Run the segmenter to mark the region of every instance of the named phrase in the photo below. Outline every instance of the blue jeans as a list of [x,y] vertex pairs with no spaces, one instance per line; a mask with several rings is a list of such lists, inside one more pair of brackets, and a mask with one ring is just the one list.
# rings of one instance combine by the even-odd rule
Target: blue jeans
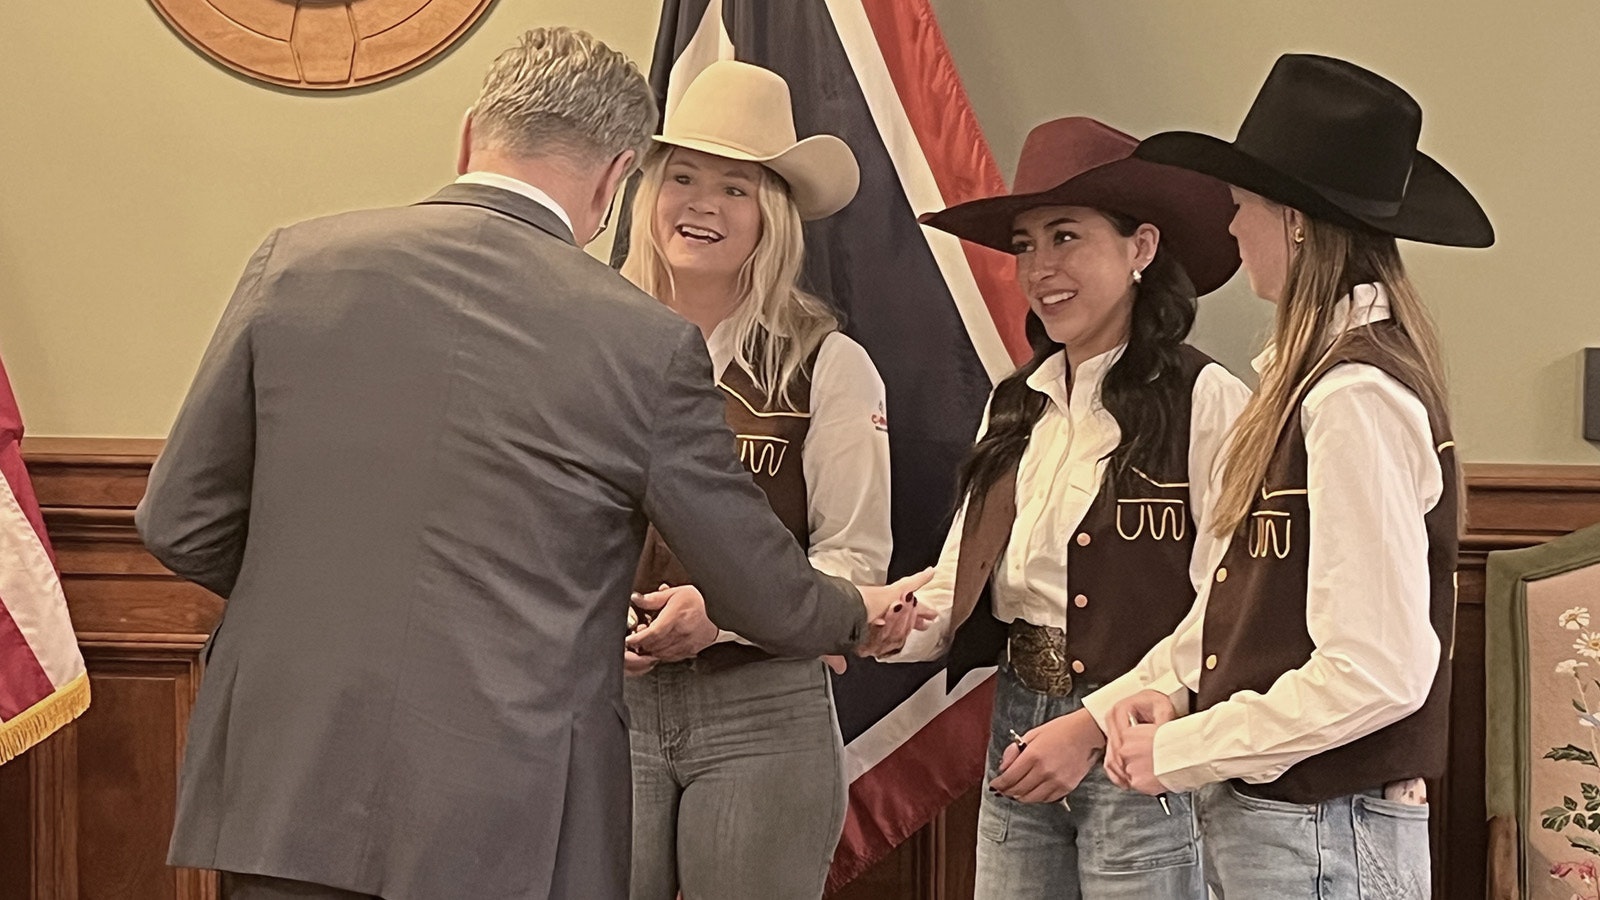
[[[1202,900],[1206,897],[1190,795],[1169,794],[1171,817],[1165,814],[1156,798],[1115,787],[1097,764],[1069,796],[1070,811],[1059,803],[1024,804],[985,790],[980,808],[975,899],[980,900],[1158,900]],[[993,780],[1011,728],[1022,734],[1044,722],[1079,709],[1091,687],[1081,684],[1070,696],[1052,697],[1023,687],[1007,666],[998,675],[986,780]]]
[[1204,842],[1207,869],[1218,900],[1426,900],[1430,895],[1431,868],[1428,827],[1429,807],[1384,800],[1376,790],[1306,805],[1264,799],[1242,794],[1229,783],[1211,784],[1197,792],[1198,817]]

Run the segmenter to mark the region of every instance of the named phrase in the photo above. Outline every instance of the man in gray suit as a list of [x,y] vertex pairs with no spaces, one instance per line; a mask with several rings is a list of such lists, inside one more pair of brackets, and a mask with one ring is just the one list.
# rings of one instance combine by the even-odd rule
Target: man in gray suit
[[539,28],[496,61],[462,134],[461,180],[416,206],[336,215],[278,230],[253,255],[219,325],[136,514],[149,550],[174,571],[228,598],[225,615],[203,654],[207,671],[190,723],[170,863],[221,870],[234,899],[379,896],[393,900],[625,897],[630,835],[629,744],[620,693],[627,598],[648,517],[692,572],[714,620],[780,654],[813,655],[850,651],[869,636],[869,618],[903,634],[915,580],[864,590],[816,573],[737,461],[700,333],[584,252],[655,125],[655,103],[634,65],[582,32]]

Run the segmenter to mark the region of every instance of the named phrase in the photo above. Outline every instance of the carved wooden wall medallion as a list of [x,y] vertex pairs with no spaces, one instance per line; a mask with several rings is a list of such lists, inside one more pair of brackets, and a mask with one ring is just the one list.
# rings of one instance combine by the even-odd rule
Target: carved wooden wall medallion
[[493,0],[149,0],[172,27],[194,47],[220,63],[251,78],[278,85],[307,90],[337,90],[377,83],[404,73],[446,50],[484,13]]

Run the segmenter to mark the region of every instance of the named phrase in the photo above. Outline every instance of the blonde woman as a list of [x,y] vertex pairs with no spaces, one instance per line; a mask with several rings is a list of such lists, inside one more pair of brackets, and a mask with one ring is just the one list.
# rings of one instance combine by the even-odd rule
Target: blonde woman
[[[850,148],[830,135],[796,141],[787,86],[777,75],[746,63],[723,61],[709,67],[691,84],[642,170],[624,275],[702,329],[738,446],[731,446],[817,569],[858,581],[883,581],[890,556],[889,457],[882,382],[864,349],[839,332],[839,320],[826,303],[796,287],[803,255],[802,220],[827,217],[851,201],[859,179]],[[633,900],[744,900],[814,900],[819,897],[843,823],[847,789],[827,667],[818,659],[777,659],[711,624],[684,568],[652,530],[636,581],[639,606],[651,611],[672,600],[663,616],[627,638],[634,800]],[[876,649],[903,641],[905,627],[879,638]]]
[[[1254,292],[1277,305],[1275,339],[1257,363],[1262,385],[1241,416],[1222,463],[1213,531],[1227,540],[1189,616],[1128,675],[1087,698],[1086,705],[1110,738],[1105,768],[1114,782],[1150,793],[1195,790],[1208,875],[1220,896],[1285,898],[1428,898],[1430,863],[1425,779],[1444,773],[1460,485],[1436,336],[1397,250],[1396,239],[1478,248],[1492,244],[1493,230],[1475,199],[1441,165],[1416,150],[1422,112],[1400,87],[1351,63],[1319,56],[1291,55],[1279,59],[1233,143],[1197,134],[1169,133],[1148,138],[1135,153],[1142,158],[1209,174],[1231,183],[1237,208],[1231,227]],[[1176,700],[1191,691],[1193,712],[1178,718]]]

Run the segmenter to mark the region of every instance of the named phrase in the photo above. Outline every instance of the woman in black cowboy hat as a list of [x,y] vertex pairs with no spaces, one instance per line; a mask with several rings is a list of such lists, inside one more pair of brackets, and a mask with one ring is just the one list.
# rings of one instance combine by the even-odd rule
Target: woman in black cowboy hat
[[1248,389],[1219,365],[1185,343],[1198,298],[1225,283],[1238,267],[1237,248],[1225,229],[1232,209],[1225,185],[1213,178],[1132,158],[1137,140],[1092,119],[1073,117],[1042,123],[1026,138],[1012,194],[967,202],[923,219],[930,226],[1015,255],[1019,285],[1029,301],[1028,333],[1035,355],[994,389],[984,430],[961,475],[962,510],[945,543],[933,581],[917,592],[923,606],[946,614],[951,625],[913,634],[893,662],[949,657],[954,680],[975,667],[1001,664],[987,765],[991,786],[980,811],[976,896],[985,900],[1158,898],[1200,900],[1205,894],[1189,797],[1178,794],[1159,802],[1110,784],[1098,764],[1105,737],[1081,703],[1094,688],[1123,674],[1178,623],[1193,603],[1192,563],[1210,542],[1196,527],[1211,502],[1205,482],[1226,433],[1248,398]]
[[[1213,175],[1232,184],[1237,210],[1231,226],[1254,291],[1277,306],[1275,337],[1257,362],[1262,386],[1241,416],[1222,464],[1212,531],[1228,540],[1184,623],[1128,675],[1089,699],[1110,738],[1105,768],[1115,782],[1148,792],[1194,790],[1211,880],[1228,897],[1423,898],[1429,895],[1428,811],[1423,780],[1444,773],[1460,479],[1435,333],[1401,262],[1395,239],[1477,248],[1492,244],[1493,232],[1477,201],[1443,167],[1416,149],[1422,114],[1413,99],[1394,84],[1349,62],[1292,54],[1278,60],[1233,143],[1191,133],[1161,133],[1140,144],[1138,157]],[[1193,694],[1192,712],[1179,718],[1168,689],[1174,679]]]

